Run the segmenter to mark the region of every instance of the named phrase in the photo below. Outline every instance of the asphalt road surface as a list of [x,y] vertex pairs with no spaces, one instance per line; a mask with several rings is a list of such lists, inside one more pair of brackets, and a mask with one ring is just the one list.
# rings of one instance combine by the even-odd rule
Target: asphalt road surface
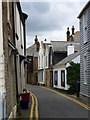
[[38,99],[39,107],[39,118],[88,118],[88,110],[87,110],[78,104],[66,98],[51,91],[44,88],[43,88],[36,86],[28,86],[28,89],[35,94]]

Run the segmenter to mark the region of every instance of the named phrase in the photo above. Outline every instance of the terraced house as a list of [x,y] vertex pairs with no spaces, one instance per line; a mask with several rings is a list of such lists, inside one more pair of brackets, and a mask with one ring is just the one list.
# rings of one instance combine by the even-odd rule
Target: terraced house
[[[25,41],[26,41],[25,36],[25,23],[27,16],[26,14],[22,12],[20,4],[20,2],[4,2],[0,1],[0,119],[5,118],[15,118],[16,114],[16,105],[18,101],[18,93],[21,93],[23,88],[25,88],[25,66],[24,62],[25,56],[25,48],[26,50]],[[22,78],[22,82],[21,80]]]
[[27,65],[27,83],[36,85],[38,82],[38,56],[39,46],[39,42],[36,34],[34,41],[36,42],[33,44],[33,45],[27,48],[27,58],[29,62]]
[[80,20],[80,29],[81,33],[80,38],[81,46],[80,50],[81,48],[81,55],[80,64],[81,62],[80,69],[80,77],[81,75],[80,82],[80,95],[83,100],[88,102],[88,100],[90,100],[90,0],[89,1],[89,2],[88,2],[80,13],[78,17]]

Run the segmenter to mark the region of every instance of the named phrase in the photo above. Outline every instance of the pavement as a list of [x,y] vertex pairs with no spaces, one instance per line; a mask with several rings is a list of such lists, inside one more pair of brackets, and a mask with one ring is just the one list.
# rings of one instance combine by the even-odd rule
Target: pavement
[[[39,119],[43,120],[48,118],[48,120],[55,118],[61,119],[64,118],[68,118],[68,120],[70,120],[71,117],[71,119],[72,120],[73,120],[72,118],[78,118],[80,120],[89,120],[88,118],[89,112],[85,106],[84,107],[81,103],[81,105],[77,103],[71,99],[69,99],[69,98],[62,95],[58,94],[57,93],[45,88],[31,85],[29,85],[28,84],[27,89],[30,91],[37,97],[38,101],[38,107]],[[29,112],[26,112],[27,113],[29,114],[26,114],[26,115],[29,120],[29,116],[31,115],[29,115],[30,111],[31,108],[27,110],[29,111]],[[24,110],[23,113],[24,114],[26,113],[25,112]]]

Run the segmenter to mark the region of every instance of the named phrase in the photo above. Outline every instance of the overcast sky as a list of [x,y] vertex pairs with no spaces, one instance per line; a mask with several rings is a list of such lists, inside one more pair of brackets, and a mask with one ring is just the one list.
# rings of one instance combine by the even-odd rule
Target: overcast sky
[[27,47],[28,47],[35,43],[34,42],[35,35],[37,35],[39,39],[39,41],[44,41],[46,37],[47,41],[55,40],[54,41],[62,40],[60,41],[65,41],[66,39],[66,33],[67,27],[69,27],[71,31],[71,28],[74,24],[75,28],[75,31],[79,31],[79,20],[77,18],[80,12],[88,0],[77,0],[77,2],[73,2],[74,1],[72,0],[72,2],[26,2],[20,3],[22,4],[22,8],[23,12],[27,13],[28,15],[27,24],[26,29],[27,27]]

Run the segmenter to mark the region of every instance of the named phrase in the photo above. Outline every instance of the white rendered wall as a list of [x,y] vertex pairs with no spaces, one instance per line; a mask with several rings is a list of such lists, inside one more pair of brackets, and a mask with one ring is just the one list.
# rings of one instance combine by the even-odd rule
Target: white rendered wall
[[[43,69],[44,67],[44,62],[45,64],[44,60],[45,62],[44,57],[44,53],[43,44],[44,43],[40,42],[40,47],[38,57],[39,55],[38,59],[39,63],[38,65],[38,69]],[[40,59],[39,60],[39,58],[40,58]]]
[[[45,82],[45,58],[44,53],[43,42],[41,40],[40,45],[38,57],[38,70],[43,70],[42,71],[42,74],[38,74],[38,82],[39,80],[42,76],[41,76],[43,73],[42,84],[46,83]],[[39,58],[40,58],[40,59],[39,60]],[[40,72],[41,71],[39,71],[39,72]],[[39,81],[39,83],[40,83],[40,82]]]
[[[17,6],[15,6],[15,31],[17,34],[19,38],[19,40],[16,39],[16,46],[18,50],[20,55],[24,55],[24,33],[22,21],[21,22],[19,12]],[[21,45],[23,45],[23,49],[21,49]]]
[[[15,34],[16,32],[19,38],[18,40],[16,39],[15,38],[16,44],[16,48],[18,49],[19,55],[25,56],[24,55],[24,31],[22,22],[20,18],[20,15],[18,10],[17,5],[13,6],[16,8],[14,8],[15,12],[14,10],[15,14]],[[22,61],[20,65],[19,60],[19,56],[17,56],[17,67],[18,73],[17,71],[18,79],[18,86],[19,92],[20,94],[25,87],[26,86],[25,82],[26,84],[25,79],[26,81],[25,77],[25,73],[24,62]],[[21,46],[22,44],[23,48],[22,50]]]
[[[66,68],[62,67],[60,68],[53,69],[53,84],[54,82],[54,71],[58,71],[58,85],[56,86],[54,85],[55,88],[63,89],[64,90],[68,90],[69,86],[67,84],[67,78],[66,77],[67,73]],[[65,87],[62,87],[61,84],[61,70],[65,70]]]
[[16,7],[16,12],[15,19],[16,17],[16,22],[15,27],[16,25],[15,29],[16,27],[15,31],[17,34],[19,38],[18,41],[16,38],[16,46],[19,52],[19,54],[22,54],[21,49],[21,32],[20,34],[21,30],[20,26],[21,28],[20,23],[21,25],[20,21],[20,17],[19,12],[17,6]]
[[23,56],[24,54],[24,30],[22,22],[21,23],[21,41],[22,39],[21,44],[23,45],[22,54]]
[[[48,68],[49,66],[49,50],[48,46],[46,46],[45,55],[45,59],[44,57],[45,62],[44,65],[45,63],[45,68]],[[46,56],[47,58],[47,66],[46,63]]]

